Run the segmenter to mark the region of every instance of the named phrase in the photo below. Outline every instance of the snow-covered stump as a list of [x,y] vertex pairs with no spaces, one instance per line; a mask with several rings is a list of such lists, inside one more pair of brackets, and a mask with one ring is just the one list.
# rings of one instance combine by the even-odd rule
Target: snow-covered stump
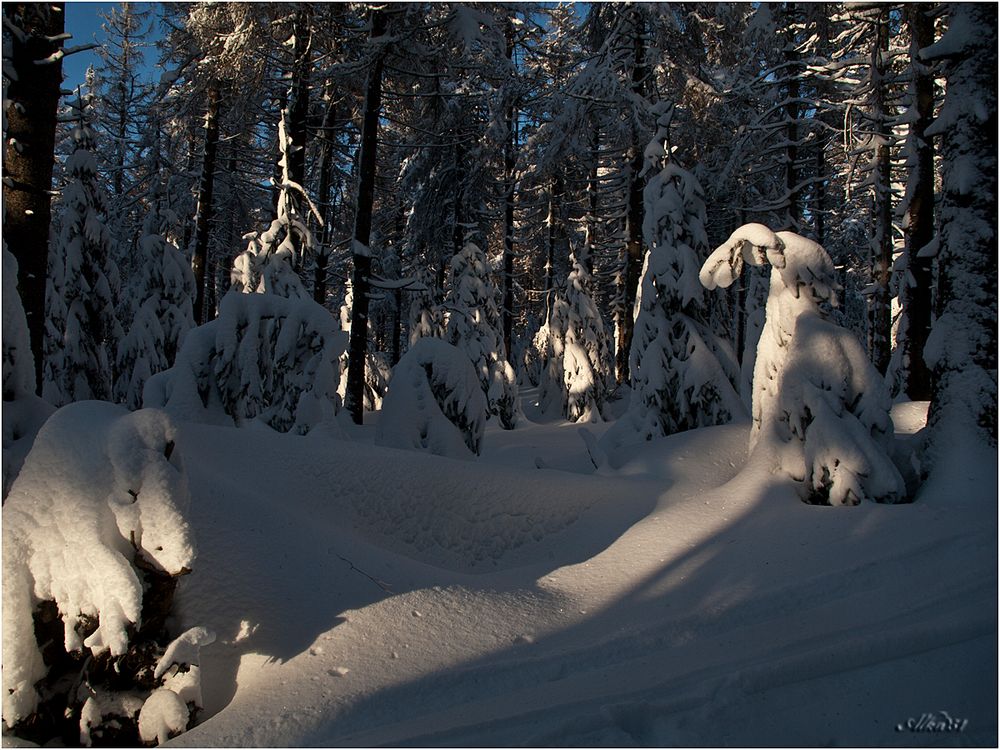
[[308,298],[296,299],[267,294],[242,294],[230,291],[221,302],[218,318],[189,332],[173,367],[148,379],[142,399],[147,406],[162,407],[179,418],[241,425],[256,419],[281,432],[294,431],[303,435],[318,424],[333,421],[341,403],[337,391],[340,375],[339,359],[346,346],[347,335],[339,330],[337,321],[327,310]]
[[464,352],[445,342],[434,338],[422,338],[415,343],[395,367],[378,424],[375,441],[378,445],[420,451],[456,458],[469,458],[471,454],[479,455],[488,406],[475,371]]
[[755,266],[772,265],[764,326],[757,349],[753,383],[753,420],[750,438],[751,459],[767,460],[800,483],[800,496],[809,503],[853,506],[865,499],[889,503],[905,501],[904,481],[890,457],[893,435],[888,388],[853,334],[829,321],[820,309],[819,302],[836,303],[833,263],[820,245],[790,232],[774,232],[760,224],[747,224],[736,230],[728,240],[711,254],[701,269],[700,279],[705,288],[728,287],[742,272],[745,262]]
[[[171,612],[178,577],[190,572],[196,556],[192,534],[184,515],[190,499],[172,422],[161,410],[129,412],[122,407],[101,402],[82,402],[60,409],[42,428],[3,509],[3,722],[17,734],[42,743],[59,736],[64,741],[90,744],[96,736],[124,744],[138,743],[137,716],[149,692],[164,686],[166,670],[156,668],[168,639],[165,624]],[[193,714],[189,709],[183,730]],[[212,640],[201,636],[200,645]]]

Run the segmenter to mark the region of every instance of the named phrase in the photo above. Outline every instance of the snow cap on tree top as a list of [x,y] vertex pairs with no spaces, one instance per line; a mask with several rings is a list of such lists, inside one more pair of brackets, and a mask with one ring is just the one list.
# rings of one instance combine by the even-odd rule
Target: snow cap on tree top
[[744,262],[760,267],[769,262],[778,271],[785,286],[797,297],[803,287],[809,290],[811,297],[817,301],[827,301],[836,306],[835,292],[840,286],[836,284],[833,264],[828,254],[818,243],[788,231],[774,232],[762,224],[750,223],[740,227],[707,258],[699,274],[700,281],[706,288],[727,287],[742,273]]

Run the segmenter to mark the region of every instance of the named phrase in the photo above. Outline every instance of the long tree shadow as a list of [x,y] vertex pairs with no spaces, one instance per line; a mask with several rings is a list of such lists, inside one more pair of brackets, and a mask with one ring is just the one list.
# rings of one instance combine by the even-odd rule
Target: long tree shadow
[[[788,486],[761,473],[754,482],[735,482],[708,495],[685,499],[667,511],[656,532],[667,551],[665,560],[604,606],[529,643],[517,643],[451,668],[385,689],[360,701],[302,742],[319,745],[638,745],[742,743],[740,734],[711,724],[728,702],[792,682],[859,669],[996,633],[996,512],[975,517],[928,505],[827,508],[802,505]],[[996,665],[987,658],[965,675],[966,663],[934,675],[941,684],[964,689],[946,694],[955,713],[980,717],[989,741],[990,716],[996,717]],[[670,534],[683,535],[682,522],[707,501],[721,501],[745,492],[721,523],[705,524],[701,538],[684,550]],[[845,731],[816,716],[816,724],[800,726],[801,736],[782,735],[780,726],[754,740],[763,744],[833,742]],[[861,744],[912,744],[926,738],[894,735],[889,726],[861,725],[846,736]],[[887,713],[917,710],[903,702],[910,696],[935,694],[926,680],[882,699]],[[704,719],[691,729],[676,717],[693,716]],[[532,590],[548,592],[543,579]]]
[[[241,661],[253,653],[281,663],[308,651],[319,636],[344,623],[346,613],[413,590],[435,586],[481,587],[483,579],[503,580],[502,587],[519,591],[552,570],[592,558],[652,509],[656,492],[653,483],[630,498],[616,497],[618,485],[612,480],[553,472],[528,472],[323,439],[312,439],[266,432],[186,425],[179,441],[192,489],[192,523],[197,532],[200,553],[193,574],[185,579],[178,598],[185,626],[204,625],[214,629],[218,641],[202,651],[206,719],[224,708],[235,695]],[[476,493],[462,497],[454,485],[476,487]],[[554,494],[569,487],[568,498]]]

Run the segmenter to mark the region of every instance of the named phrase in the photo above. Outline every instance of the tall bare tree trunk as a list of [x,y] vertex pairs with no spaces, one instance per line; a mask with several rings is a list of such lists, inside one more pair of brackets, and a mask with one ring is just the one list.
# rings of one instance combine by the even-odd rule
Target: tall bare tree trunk
[[[377,50],[368,76],[361,134],[358,199],[354,235],[353,254],[354,268],[352,278],[353,299],[351,317],[348,375],[345,404],[355,424],[363,424],[365,363],[367,352],[368,320],[371,262],[371,252],[369,247],[373,216],[378,140],[378,129],[382,95],[381,87],[384,58],[381,50]],[[372,10],[372,24],[369,38],[373,41],[385,35],[387,23],[383,11]]]
[[313,292],[314,300],[321,305],[325,305],[327,289],[327,268],[330,256],[330,245],[333,236],[332,231],[333,216],[331,194],[333,167],[333,144],[331,131],[336,117],[336,106],[332,86],[328,85],[324,96],[326,103],[321,128],[319,164],[318,204],[323,223],[315,260]]
[[875,235],[872,241],[874,293],[870,303],[870,356],[879,373],[886,374],[891,357],[892,326],[890,285],[893,251],[890,141],[891,135],[888,108],[887,84],[889,39],[888,8],[880,10],[876,25],[876,43],[873,47],[874,122],[878,138],[873,204]]
[[[515,98],[511,95],[506,112],[506,126],[507,136],[504,147],[504,220],[503,287],[502,333],[507,361],[513,366],[512,335],[514,311],[514,188],[514,175],[517,133]],[[512,22],[508,19],[505,27],[506,55],[508,61],[513,61],[514,35]]]
[[930,243],[934,234],[934,147],[932,139],[924,135],[933,120],[934,98],[934,80],[932,71],[919,60],[919,50],[930,46],[934,41],[933,19],[927,14],[931,7],[911,4],[907,9],[907,21],[910,32],[910,55],[914,97],[917,119],[910,124],[915,150],[911,157],[916,159],[911,171],[912,188],[909,192],[908,217],[906,236],[907,263],[913,286],[907,286],[903,295],[903,308],[907,318],[906,337],[902,343],[908,363],[906,393],[913,400],[929,400],[931,396],[931,373],[923,358],[923,350],[931,330],[932,316],[933,258],[919,256],[919,251]]
[[9,34],[9,53],[11,68],[16,75],[9,82],[5,98],[6,135],[3,169],[4,239],[18,263],[18,288],[27,318],[31,351],[34,361],[37,393],[41,393],[45,320],[45,301],[56,123],[56,118],[62,77],[61,58],[48,60],[63,47],[61,36],[64,30],[64,3],[4,3],[3,10],[5,22],[22,31],[24,36],[14,33]]
[[214,187],[215,167],[219,137],[219,128],[218,117],[220,94],[217,82],[209,87],[205,120],[205,139],[195,224],[194,248],[192,258],[192,268],[195,278],[196,291],[193,311],[195,322],[200,325],[208,321],[205,302],[209,228],[213,210],[212,205]]
[[[615,356],[616,380],[620,384],[630,381],[629,357],[634,328],[634,309],[644,255],[642,231],[643,215],[643,193],[644,181],[640,174],[642,170],[645,144],[640,143],[640,134],[635,131],[630,151],[630,171],[627,201],[626,226],[627,239],[623,255],[621,305],[618,311],[619,315]],[[637,97],[643,97],[648,70],[645,64],[645,43],[644,24],[639,11],[633,10],[635,27],[633,41],[634,58],[632,72],[632,89]]]

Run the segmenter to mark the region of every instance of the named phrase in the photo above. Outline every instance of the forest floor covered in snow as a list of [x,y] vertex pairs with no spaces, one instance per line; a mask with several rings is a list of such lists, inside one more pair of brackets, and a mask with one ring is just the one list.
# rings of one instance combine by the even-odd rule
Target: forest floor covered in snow
[[[204,625],[216,631],[217,641],[202,651],[205,709],[199,724],[169,744],[193,746],[558,745],[995,745],[997,741],[997,453],[986,450],[924,487],[915,503],[901,506],[814,507],[800,502],[792,487],[760,466],[746,465],[747,424],[701,429],[645,444],[619,466],[595,473],[577,427],[560,421],[527,421],[511,432],[488,426],[482,458],[462,461],[372,446],[370,423],[346,441],[315,433],[301,437],[254,429],[183,424],[178,438],[192,493],[191,516],[200,554],[178,595],[184,626]],[[968,722],[963,732],[909,732],[906,722],[942,712]],[[893,411],[899,435],[919,429],[926,404],[901,404]],[[523,408],[533,417],[529,390]]]

